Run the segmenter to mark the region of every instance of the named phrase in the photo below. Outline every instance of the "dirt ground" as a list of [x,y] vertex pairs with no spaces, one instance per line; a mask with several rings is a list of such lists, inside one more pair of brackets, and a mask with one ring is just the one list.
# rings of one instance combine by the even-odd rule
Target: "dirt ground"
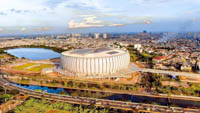
[[50,73],[46,75],[49,77],[54,78],[58,78],[58,77],[60,78],[74,80],[86,81],[95,82],[93,81],[100,83],[106,83],[104,82],[112,83],[119,83],[134,84],[139,83],[141,79],[140,73],[138,72],[134,72],[136,73],[132,73],[130,78],[126,78],[112,79],[105,79],[107,78],[103,79],[102,78],[100,79],[96,78],[92,78],[76,77],[68,76],[60,75],[56,73]]
[[168,81],[162,81],[162,85],[165,86],[171,86],[178,87],[183,86],[181,87],[189,88],[189,84],[188,86],[187,82],[182,82]]
[[180,80],[183,82],[187,82],[196,83],[200,83],[200,77],[180,77]]
[[55,64],[56,66],[56,63],[59,63],[60,59],[57,58],[57,59],[39,60],[41,61],[31,61],[24,59],[20,59],[15,61],[14,63],[10,64],[6,64],[1,66],[0,68],[2,72],[6,72],[14,74],[30,75],[39,74],[42,72],[37,72],[31,71],[21,70],[13,69],[12,67],[14,66],[21,65],[29,63],[38,63],[42,62],[40,63]]

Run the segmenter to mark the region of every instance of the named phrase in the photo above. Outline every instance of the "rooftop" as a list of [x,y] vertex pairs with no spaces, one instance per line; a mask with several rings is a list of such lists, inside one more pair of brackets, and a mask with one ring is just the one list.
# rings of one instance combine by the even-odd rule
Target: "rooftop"
[[108,56],[119,55],[125,53],[125,51],[119,49],[105,48],[98,48],[94,49],[89,48],[85,49],[80,49],[69,51],[63,52],[62,55],[70,56],[83,57],[104,57]]

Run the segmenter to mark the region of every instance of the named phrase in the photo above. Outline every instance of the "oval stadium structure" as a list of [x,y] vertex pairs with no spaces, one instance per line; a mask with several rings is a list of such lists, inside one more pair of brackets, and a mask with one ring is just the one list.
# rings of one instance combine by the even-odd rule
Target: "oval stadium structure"
[[61,69],[64,71],[66,71],[78,76],[94,76],[98,77],[109,76],[109,75],[117,73],[123,70],[127,69],[130,62],[130,59],[129,52],[124,50],[108,48],[99,48],[97,49],[80,49],[69,51],[63,52],[61,58]]

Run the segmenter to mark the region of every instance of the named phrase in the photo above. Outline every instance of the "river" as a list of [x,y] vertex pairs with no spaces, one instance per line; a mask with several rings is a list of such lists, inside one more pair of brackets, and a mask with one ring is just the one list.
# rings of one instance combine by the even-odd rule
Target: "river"
[[200,102],[194,101],[181,100],[175,99],[170,99],[170,100],[166,98],[160,98],[144,96],[139,96],[126,94],[108,93],[106,91],[106,93],[102,91],[103,92],[99,92],[84,90],[71,89],[63,88],[58,88],[42,86],[32,85],[14,84],[15,85],[19,87],[20,87],[32,90],[40,90],[49,93],[63,94],[67,95],[83,97],[97,98],[102,99],[115,100],[122,101],[126,101],[140,103],[154,104],[165,105],[165,106],[168,105],[180,107],[195,107],[200,108]]

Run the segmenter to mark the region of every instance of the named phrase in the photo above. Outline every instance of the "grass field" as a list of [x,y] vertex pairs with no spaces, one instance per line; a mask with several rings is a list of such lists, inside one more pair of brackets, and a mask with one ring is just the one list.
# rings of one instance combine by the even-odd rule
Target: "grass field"
[[23,65],[13,67],[13,69],[21,70],[32,71],[42,71],[43,68],[50,68],[54,66],[50,64],[42,64],[32,63],[28,63]]
[[4,58],[4,56],[2,55],[0,55],[0,58]]

